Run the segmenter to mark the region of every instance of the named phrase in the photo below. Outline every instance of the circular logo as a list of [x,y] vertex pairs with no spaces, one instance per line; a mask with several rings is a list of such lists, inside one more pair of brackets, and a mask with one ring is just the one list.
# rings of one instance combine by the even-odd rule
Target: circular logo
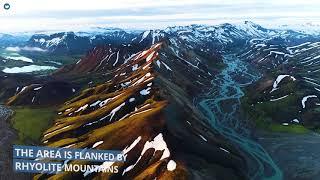
[[11,9],[10,8],[10,4],[9,3],[5,3],[4,5],[4,9],[7,10]]

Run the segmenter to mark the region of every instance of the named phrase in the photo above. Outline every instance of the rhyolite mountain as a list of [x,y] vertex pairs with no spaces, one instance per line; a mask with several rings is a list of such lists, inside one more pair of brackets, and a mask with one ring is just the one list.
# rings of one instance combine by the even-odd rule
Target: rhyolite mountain
[[[84,178],[125,179],[193,179],[197,177],[204,179],[211,177],[219,179],[246,179],[246,163],[240,152],[225,138],[212,130],[206,124],[205,118],[192,103],[192,98],[196,93],[201,92],[207,82],[210,75],[206,69],[200,67],[196,68],[185,62],[184,55],[179,59],[171,60],[167,57],[174,57],[169,42],[162,42],[140,51],[125,62],[106,67],[105,71],[88,71],[87,76],[100,74],[104,77],[103,81],[83,90],[63,104],[57,111],[59,116],[55,121],[54,125],[44,133],[42,142],[47,146],[55,147],[108,149],[121,150],[128,155],[128,160],[123,163],[96,163],[80,161],[68,163],[95,164],[105,168],[115,165],[120,166],[120,173],[116,174],[106,173],[97,173],[89,171],[82,173],[62,173],[55,175],[38,174],[35,178],[59,178],[68,179],[72,177]],[[94,60],[101,62],[106,58],[102,56]],[[58,72],[54,75],[59,77],[59,73],[66,77],[65,72]],[[197,76],[188,76],[188,71],[192,71],[191,75],[198,74]],[[92,59],[85,58],[81,61],[92,61]],[[116,61],[109,61],[110,65]],[[199,85],[192,83],[199,81]],[[196,167],[193,162],[198,163]]]

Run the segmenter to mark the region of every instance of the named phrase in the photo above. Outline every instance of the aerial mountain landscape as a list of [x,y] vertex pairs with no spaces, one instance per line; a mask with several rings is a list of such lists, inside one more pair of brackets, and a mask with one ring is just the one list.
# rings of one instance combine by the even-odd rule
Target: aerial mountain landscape
[[[174,26],[162,29],[144,30],[129,30],[117,28],[95,28],[89,31],[69,32],[42,32],[0,35],[0,101],[1,135],[5,136],[1,141],[0,174],[7,179],[151,179],[233,179],[268,179],[272,180],[285,179],[320,179],[320,149],[318,145],[320,138],[320,32],[311,32],[288,29],[267,28],[250,21],[239,23],[227,23],[213,26],[196,24],[185,26]],[[12,144],[47,146],[51,147],[108,150],[120,150],[128,157],[126,162],[110,162],[66,161],[65,164],[93,164],[102,167],[119,166],[119,173],[94,172],[89,170],[82,172],[64,172],[56,174],[16,174],[12,172],[12,158],[2,155],[11,153]]]

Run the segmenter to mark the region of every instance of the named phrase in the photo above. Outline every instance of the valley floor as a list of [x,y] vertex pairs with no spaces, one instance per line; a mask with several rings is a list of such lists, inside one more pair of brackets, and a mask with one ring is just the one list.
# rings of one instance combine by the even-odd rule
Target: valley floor
[[259,77],[253,75],[252,69],[248,68],[241,60],[232,55],[227,55],[223,58],[227,66],[225,70],[220,73],[214,83],[218,88],[214,88],[216,91],[204,99],[200,104],[205,109],[213,127],[225,136],[235,142],[250,156],[255,160],[250,164],[250,168],[254,171],[252,175],[253,179],[269,178],[274,179],[307,180],[320,179],[320,148],[319,146],[320,138],[319,134],[309,132],[301,134],[273,132],[269,131],[255,130],[255,135],[258,139],[248,139],[244,136],[239,135],[235,130],[243,129],[244,132],[246,128],[242,121],[239,121],[240,115],[239,109],[241,108],[240,98],[246,94],[241,90],[246,86],[255,82]]
[[280,168],[283,171],[284,179],[297,180],[316,180],[320,179],[320,148],[319,144],[320,140],[320,135],[315,133],[301,134],[276,133],[266,132],[259,132],[258,135],[259,136],[258,141],[269,153],[275,162]]

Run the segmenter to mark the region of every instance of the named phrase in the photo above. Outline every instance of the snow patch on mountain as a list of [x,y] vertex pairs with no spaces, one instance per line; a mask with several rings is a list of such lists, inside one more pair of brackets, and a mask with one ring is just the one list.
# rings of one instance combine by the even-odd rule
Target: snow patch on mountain
[[290,77],[293,81],[297,80],[292,76],[288,75],[279,75],[274,82],[273,87],[273,89],[269,92],[271,93],[279,88],[278,87],[278,86],[283,79],[287,77]]
[[303,109],[304,108],[306,108],[306,103],[309,98],[317,98],[317,96],[315,95],[310,95],[303,97],[302,101],[301,101]]

